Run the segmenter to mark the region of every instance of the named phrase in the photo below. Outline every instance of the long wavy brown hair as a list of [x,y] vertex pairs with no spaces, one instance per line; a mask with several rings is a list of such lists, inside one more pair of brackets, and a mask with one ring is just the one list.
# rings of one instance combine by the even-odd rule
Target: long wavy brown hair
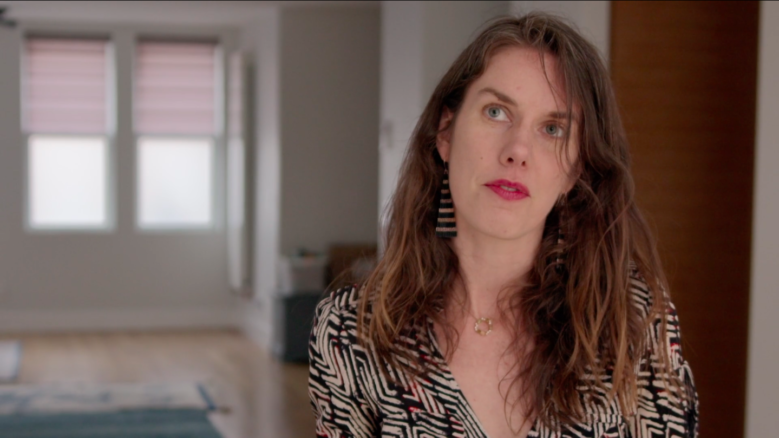
[[[509,295],[508,309],[522,325],[513,328],[515,342],[509,353],[515,355],[519,371],[512,385],[521,382],[529,417],[538,416],[548,425],[583,419],[584,409],[578,386],[603,391],[617,398],[625,414],[636,408],[638,363],[651,346],[646,339],[647,324],[660,320],[661,332],[665,334],[665,318],[658,317],[668,308],[667,286],[652,235],[635,203],[627,140],[609,75],[597,50],[564,21],[546,14],[531,14],[521,17],[501,18],[489,24],[455,61],[438,84],[416,126],[400,173],[398,186],[389,206],[383,257],[363,285],[359,314],[358,332],[385,363],[418,375],[430,370],[424,359],[397,342],[410,334],[430,343],[429,331],[415,329],[430,319],[443,326],[450,355],[457,343],[457,333],[440,311],[452,298],[453,283],[458,279],[458,259],[448,240],[436,236],[437,199],[445,167],[435,148],[440,119],[445,108],[456,115],[468,88],[483,72],[493,53],[507,46],[529,47],[554,56],[564,84],[569,115],[578,107],[579,153],[573,170],[578,177],[573,188],[548,215],[536,260],[522,287],[514,286]],[[630,300],[630,269],[638,269],[651,290],[653,306],[647,318]],[[606,374],[612,375],[610,384],[584,377]],[[524,348],[520,334],[532,337],[533,348]],[[661,349],[662,362],[668,367],[666,351]],[[558,241],[561,228],[565,239]]]

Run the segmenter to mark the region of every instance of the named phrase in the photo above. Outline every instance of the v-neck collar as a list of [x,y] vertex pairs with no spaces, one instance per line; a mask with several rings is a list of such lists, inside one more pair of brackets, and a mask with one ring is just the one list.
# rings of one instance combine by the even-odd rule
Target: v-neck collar
[[[431,339],[432,347],[432,353],[439,363],[440,372],[450,383],[452,390],[456,392],[460,403],[465,408],[464,412],[470,417],[469,420],[478,427],[484,438],[490,438],[469,402],[462,391],[451,370],[448,363],[439,347],[434,328],[434,323],[430,317],[426,317],[428,337]],[[540,422],[536,419],[528,433],[526,438],[536,438],[540,436],[539,431]]]

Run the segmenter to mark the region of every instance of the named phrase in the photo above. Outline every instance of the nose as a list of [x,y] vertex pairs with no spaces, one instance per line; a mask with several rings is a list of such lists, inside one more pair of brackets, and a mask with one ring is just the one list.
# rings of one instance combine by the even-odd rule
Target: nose
[[521,123],[516,125],[505,131],[505,135],[503,140],[504,144],[501,150],[500,160],[503,165],[510,166],[518,166],[527,167],[530,154],[532,133],[530,128]]

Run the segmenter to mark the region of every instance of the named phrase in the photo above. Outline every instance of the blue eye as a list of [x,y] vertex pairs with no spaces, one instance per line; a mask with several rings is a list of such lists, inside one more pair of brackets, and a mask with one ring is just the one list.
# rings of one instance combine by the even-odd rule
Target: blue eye
[[564,132],[564,130],[558,125],[552,124],[544,126],[544,130],[546,134],[555,137],[562,137]]
[[486,109],[486,113],[489,118],[497,120],[504,120],[508,119],[506,117],[503,109],[497,106],[491,106],[487,108]]

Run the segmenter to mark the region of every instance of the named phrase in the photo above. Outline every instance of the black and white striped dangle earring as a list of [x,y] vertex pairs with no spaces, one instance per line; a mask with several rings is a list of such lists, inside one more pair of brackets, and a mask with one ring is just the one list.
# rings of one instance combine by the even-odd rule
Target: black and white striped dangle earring
[[452,238],[457,236],[453,201],[451,195],[449,183],[448,167],[448,163],[444,161],[444,173],[440,191],[436,229],[436,236],[446,238]]

